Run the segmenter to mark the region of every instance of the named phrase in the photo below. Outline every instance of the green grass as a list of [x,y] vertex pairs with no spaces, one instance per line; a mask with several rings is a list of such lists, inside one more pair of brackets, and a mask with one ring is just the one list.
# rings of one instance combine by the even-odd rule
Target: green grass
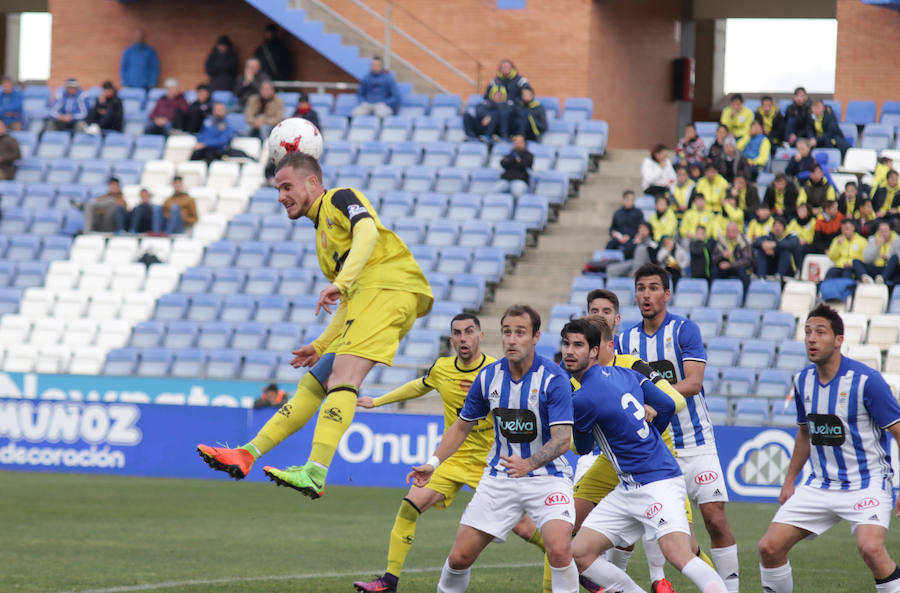
[[[391,489],[329,487],[321,500],[311,501],[293,491],[260,483],[234,483],[224,480],[177,480],[32,473],[0,472],[0,590],[4,593],[52,593],[113,589],[118,593],[134,590],[198,593],[251,591],[255,593],[352,592],[351,581],[383,572],[388,536],[403,490]],[[846,524],[841,524],[819,540],[799,545],[792,554],[796,591],[837,592],[874,590],[872,578],[857,553]],[[403,592],[434,592],[440,568],[452,543],[462,509],[471,496],[464,492],[449,511],[430,511],[422,518],[400,587]],[[512,536],[508,544],[489,546],[474,567],[470,591],[484,593],[502,591],[540,591],[541,560],[535,548]],[[760,591],[756,545],[774,512],[773,505],[732,503],[727,509],[740,548],[742,591]],[[646,564],[641,551],[636,552],[629,570],[640,585],[648,587]],[[680,592],[697,591],[689,581],[669,567],[667,573]],[[900,557],[900,536],[895,529],[888,535],[888,550]],[[169,582],[169,588],[132,587]],[[188,585],[181,581],[220,581]]]

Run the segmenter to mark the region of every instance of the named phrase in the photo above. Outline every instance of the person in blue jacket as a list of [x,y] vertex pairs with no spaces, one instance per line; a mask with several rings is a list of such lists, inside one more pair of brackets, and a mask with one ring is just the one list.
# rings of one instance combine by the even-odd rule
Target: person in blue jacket
[[208,163],[221,158],[227,151],[232,138],[238,135],[238,130],[230,126],[226,120],[227,109],[224,103],[214,103],[211,115],[204,123],[203,127],[197,135],[197,143],[191,156],[191,160],[204,160]]
[[838,120],[830,107],[826,107],[822,100],[818,99],[812,102],[809,118],[807,120],[807,134],[812,148],[838,148],[841,152],[842,157],[850,146],[840,129]]
[[122,87],[141,88],[149,89],[156,86],[159,73],[159,62],[157,54],[154,48],[145,43],[145,32],[137,28],[134,33],[134,43],[125,49],[122,55],[120,67]]
[[64,86],[57,90],[54,101],[50,109],[46,126],[46,130],[73,130],[78,123],[83,121],[88,115],[86,100],[86,95],[79,86],[77,79],[68,77]]
[[377,56],[372,58],[371,71],[360,81],[357,93],[359,99],[359,103],[352,112],[351,116],[375,115],[381,118],[387,117],[394,114],[399,107],[401,99],[399,89],[392,73],[384,69],[382,59]]
[[10,77],[4,76],[2,79],[2,90],[0,90],[0,118],[7,127],[12,130],[23,130],[23,95],[21,91],[15,87],[14,83]]

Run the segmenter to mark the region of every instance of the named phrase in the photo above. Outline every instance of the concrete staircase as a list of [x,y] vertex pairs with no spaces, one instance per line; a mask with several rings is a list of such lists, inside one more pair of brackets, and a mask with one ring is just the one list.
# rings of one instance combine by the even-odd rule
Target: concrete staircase
[[[572,281],[579,275],[594,251],[604,247],[609,237],[609,226],[614,212],[620,205],[622,192],[627,189],[640,190],[640,163],[646,154],[644,150],[610,150],[599,164],[599,170],[589,174],[577,197],[569,199],[559,214],[558,220],[551,223],[539,237],[537,247],[528,249],[515,268],[496,289],[494,301],[486,303],[479,312],[485,334],[482,350],[497,357],[502,351],[499,327],[499,320],[505,309],[514,304],[529,304],[541,314],[543,328],[548,324],[552,305],[568,302]],[[424,413],[435,413],[440,411],[440,400],[435,395],[407,402],[404,411]]]

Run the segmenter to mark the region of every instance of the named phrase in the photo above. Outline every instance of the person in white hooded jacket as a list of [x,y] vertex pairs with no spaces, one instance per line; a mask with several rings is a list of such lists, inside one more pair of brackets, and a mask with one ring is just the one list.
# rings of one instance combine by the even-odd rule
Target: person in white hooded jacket
[[642,187],[645,193],[653,196],[662,195],[668,195],[676,180],[676,175],[671,161],[669,157],[669,151],[663,144],[658,144],[651,151],[649,156],[644,159],[641,165]]

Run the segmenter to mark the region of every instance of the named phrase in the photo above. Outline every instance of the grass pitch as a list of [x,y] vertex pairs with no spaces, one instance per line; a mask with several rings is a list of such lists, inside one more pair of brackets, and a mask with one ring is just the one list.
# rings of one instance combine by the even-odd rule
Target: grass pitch
[[[137,591],[202,593],[241,592],[268,593],[351,593],[353,580],[372,577],[384,570],[388,535],[404,490],[396,489],[329,487],[321,500],[311,501],[291,490],[260,483],[234,483],[226,479],[180,480],[56,474],[0,472],[0,559],[0,593],[122,593]],[[875,590],[845,522],[814,542],[800,544],[791,555],[796,591],[837,592]],[[401,592],[433,592],[453,539],[461,512],[471,493],[463,493],[449,511],[429,510],[420,520],[414,546],[401,582]],[[474,567],[469,592],[540,592],[541,558],[536,548],[511,535],[507,545],[490,545]],[[731,503],[728,513],[740,547],[741,591],[760,591],[756,546],[776,508],[772,505]],[[649,587],[645,558],[638,549],[628,570],[641,586]],[[669,567],[666,573],[680,592],[697,591],[693,584]],[[900,535],[895,527],[888,535],[888,551],[900,560]],[[706,550],[709,546],[701,526],[699,535]]]

